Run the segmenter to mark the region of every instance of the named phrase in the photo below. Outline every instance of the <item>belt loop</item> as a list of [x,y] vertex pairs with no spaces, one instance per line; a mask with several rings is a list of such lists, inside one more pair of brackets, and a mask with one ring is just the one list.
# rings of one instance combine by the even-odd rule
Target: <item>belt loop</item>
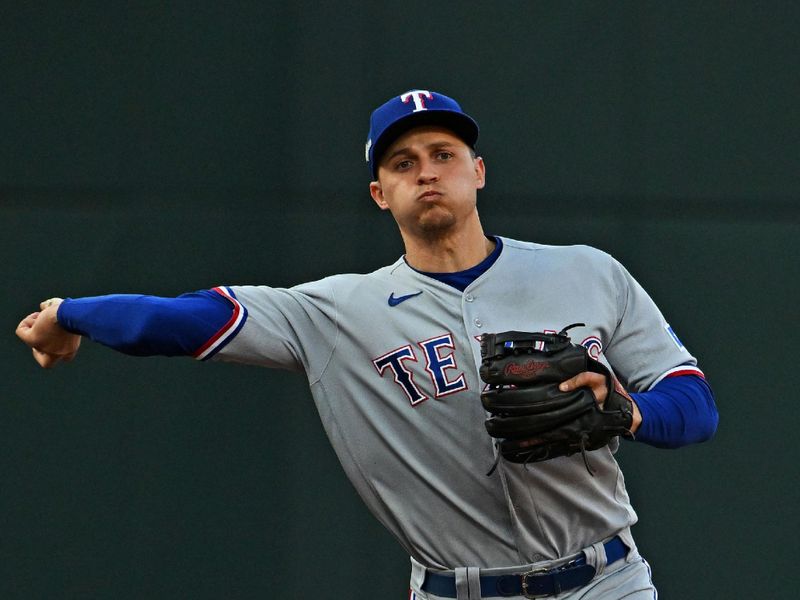
[[411,568],[410,587],[414,590],[420,590],[424,583],[427,571],[427,568],[412,557],[410,557],[412,567]]
[[470,600],[477,600],[482,598],[480,582],[480,569],[475,567],[471,567],[467,569],[467,575],[469,591],[469,596]]
[[586,557],[587,564],[595,568],[596,576],[601,576],[604,572],[605,568],[607,565],[607,558],[605,548],[603,542],[598,542],[583,550],[583,552]]
[[459,567],[454,570],[456,593],[456,600],[470,600],[470,593],[468,575],[468,568],[464,567]]
[[630,528],[626,528],[618,533],[618,535],[628,549],[627,558],[627,562],[630,562],[634,560],[639,556],[636,545],[633,538]]

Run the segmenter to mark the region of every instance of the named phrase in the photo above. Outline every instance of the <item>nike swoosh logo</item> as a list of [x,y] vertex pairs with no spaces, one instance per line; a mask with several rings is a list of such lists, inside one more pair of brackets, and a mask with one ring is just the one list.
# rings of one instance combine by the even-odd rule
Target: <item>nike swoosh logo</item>
[[388,299],[388,303],[390,307],[396,306],[408,299],[418,296],[424,292],[420,291],[418,292],[409,294],[397,297],[395,297],[393,291],[390,295]]

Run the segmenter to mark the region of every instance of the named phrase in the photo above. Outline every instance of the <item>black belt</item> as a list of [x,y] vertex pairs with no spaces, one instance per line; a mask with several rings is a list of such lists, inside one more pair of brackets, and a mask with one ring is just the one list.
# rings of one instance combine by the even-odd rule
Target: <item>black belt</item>
[[[564,565],[550,569],[533,569],[526,572],[495,576],[485,575],[479,576],[482,597],[500,597],[521,596],[532,598],[551,596],[567,590],[579,588],[589,583],[596,574],[595,568],[587,563],[584,554],[578,558]],[[455,575],[445,575],[427,571],[421,590],[440,597],[457,598]],[[626,556],[628,549],[619,537],[615,537],[604,544],[607,561],[609,565]]]

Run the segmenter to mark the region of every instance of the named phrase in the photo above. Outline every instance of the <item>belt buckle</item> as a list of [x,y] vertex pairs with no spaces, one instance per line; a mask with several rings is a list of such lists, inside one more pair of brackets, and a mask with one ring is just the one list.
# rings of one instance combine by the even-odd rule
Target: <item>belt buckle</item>
[[537,594],[529,592],[527,578],[530,577],[550,574],[552,570],[543,568],[533,569],[522,574],[521,575],[521,581],[522,593],[524,597],[532,599],[545,597],[549,594]]

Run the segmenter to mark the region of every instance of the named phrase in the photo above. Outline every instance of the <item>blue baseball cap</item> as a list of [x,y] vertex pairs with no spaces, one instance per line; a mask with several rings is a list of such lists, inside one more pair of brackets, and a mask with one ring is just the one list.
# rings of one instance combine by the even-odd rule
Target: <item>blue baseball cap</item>
[[370,129],[366,146],[365,155],[373,180],[377,179],[378,164],[383,154],[393,141],[410,129],[422,125],[438,125],[451,130],[473,149],[478,138],[479,130],[477,123],[461,109],[460,105],[453,99],[442,94],[425,90],[411,90],[391,99],[373,111],[370,120]]

